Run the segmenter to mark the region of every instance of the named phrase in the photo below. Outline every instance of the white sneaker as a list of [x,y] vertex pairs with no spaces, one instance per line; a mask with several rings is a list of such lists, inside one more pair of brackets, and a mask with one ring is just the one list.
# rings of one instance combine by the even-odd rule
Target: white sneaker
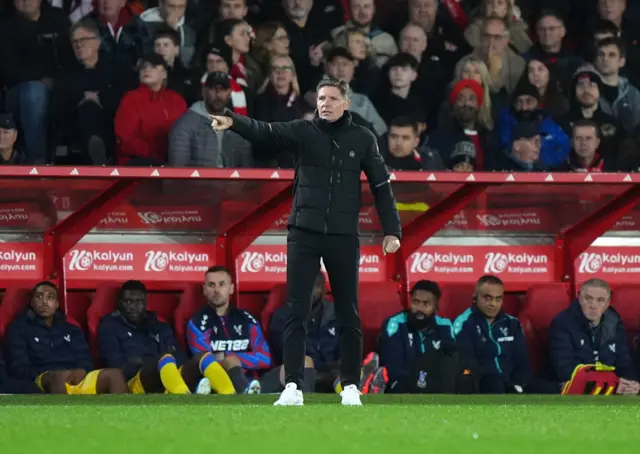
[[356,385],[351,384],[345,387],[340,394],[342,399],[341,404],[347,406],[362,406],[360,399],[361,394]]
[[207,395],[211,394],[212,391],[210,382],[208,378],[202,378],[199,382],[196,388],[195,394],[200,395]]
[[303,395],[302,391],[298,390],[296,383],[288,383],[285,388],[281,394],[279,399],[274,403],[274,406],[303,406]]
[[246,394],[260,394],[261,392],[261,385],[259,381],[260,380],[252,380],[247,389],[245,393]]

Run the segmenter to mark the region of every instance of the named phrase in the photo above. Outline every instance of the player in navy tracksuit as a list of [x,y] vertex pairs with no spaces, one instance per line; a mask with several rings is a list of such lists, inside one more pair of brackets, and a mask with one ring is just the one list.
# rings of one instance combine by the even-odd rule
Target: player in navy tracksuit
[[58,308],[58,291],[56,286],[49,282],[41,282],[33,288],[30,306],[8,328],[6,339],[6,348],[8,355],[8,368],[11,375],[18,379],[34,381],[42,391],[50,393],[73,394],[128,393],[128,389],[121,371],[117,369],[108,369],[94,370],[89,348],[83,333],[78,327],[67,321],[66,317]]
[[408,393],[419,388],[420,377],[415,374],[419,361],[431,350],[447,351],[455,346],[452,324],[448,319],[435,316],[437,310],[441,292],[437,284],[431,281],[421,280],[415,284],[411,291],[411,305],[409,310],[403,311],[387,319],[383,324],[380,334],[379,343],[380,363],[387,371],[389,384],[388,391],[395,393]]
[[215,266],[206,271],[203,291],[209,305],[191,318],[187,326],[187,342],[193,354],[212,353],[200,364],[204,374],[213,384],[222,379],[222,372],[226,372],[236,391],[254,393],[261,391],[258,380],[254,380],[249,384],[246,376],[257,377],[259,371],[269,369],[271,365],[271,353],[260,326],[253,316],[246,311],[237,308],[230,304],[230,296],[235,292],[229,271],[223,266]]
[[0,394],[23,394],[40,393],[41,391],[33,381],[25,380],[19,380],[9,377],[6,368],[2,353],[2,349],[0,347]]
[[631,388],[631,394],[637,394],[640,388],[637,382],[638,378],[629,349],[625,329],[619,315],[610,305],[610,288],[605,281],[595,279],[584,282],[581,287],[578,298],[569,307],[554,318],[549,330],[549,342],[551,362],[557,378],[562,381],[569,381],[577,365],[601,363],[615,368],[615,373],[622,379],[618,389],[618,393],[625,393],[626,388]]
[[106,366],[121,369],[128,382],[130,391],[135,394],[154,393],[189,394],[194,390],[199,394],[211,394],[211,387],[208,379],[203,379],[199,367],[199,358],[185,359],[184,353],[177,345],[175,337],[169,324],[158,319],[155,312],[147,311],[147,290],[142,282],[133,280],[123,283],[118,295],[118,310],[103,318],[98,332],[99,348],[102,361]]
[[[504,294],[504,286],[501,280],[494,276],[484,276],[477,282],[472,306],[456,319],[453,326],[458,347],[473,362],[480,381],[480,393],[497,393],[545,392],[545,385],[535,385],[525,338],[519,319],[503,313],[502,306]],[[560,392],[560,385],[552,384],[550,392]]]

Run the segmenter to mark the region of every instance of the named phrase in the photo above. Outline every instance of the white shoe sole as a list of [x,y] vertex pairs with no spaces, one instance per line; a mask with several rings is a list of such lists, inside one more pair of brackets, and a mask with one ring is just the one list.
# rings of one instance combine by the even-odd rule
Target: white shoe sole
[[201,379],[197,386],[195,394],[200,395],[210,395],[212,391],[211,389],[211,385],[209,379],[205,378],[204,378],[202,379]]

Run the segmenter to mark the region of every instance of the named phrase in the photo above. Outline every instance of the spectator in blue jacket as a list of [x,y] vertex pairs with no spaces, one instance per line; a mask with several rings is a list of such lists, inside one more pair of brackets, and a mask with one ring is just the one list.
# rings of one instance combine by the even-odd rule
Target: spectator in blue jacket
[[3,358],[2,349],[0,346],[0,394],[36,394],[41,392],[40,390],[33,381],[14,379],[8,376],[6,365]]
[[[325,299],[325,276],[319,272],[315,282],[311,297],[311,314],[307,324],[306,352],[303,389],[306,392],[335,390],[336,380],[339,384],[340,356],[340,346],[341,332],[336,319],[334,305]],[[272,353],[278,364],[282,363],[283,347],[283,337],[287,315],[287,306],[282,306],[273,314],[269,326],[269,338],[272,349]],[[262,379],[264,392],[280,392],[284,387],[284,372],[283,367],[278,367],[276,371],[267,373]]]
[[[520,393],[533,390],[534,381],[527,347],[521,325],[518,319],[503,312],[504,285],[501,279],[492,275],[487,275],[480,278],[476,284],[471,306],[454,321],[453,328],[459,348],[472,362],[479,377],[480,392],[489,394]],[[559,384],[554,391],[559,393],[560,388]]]
[[34,286],[29,307],[9,326],[6,337],[9,372],[15,379],[32,380],[43,392],[59,394],[79,394],[128,393],[128,388],[121,371],[117,369],[94,369],[89,348],[83,333],[78,327],[68,321],[63,312],[58,310],[58,289],[52,282],[44,281]]
[[411,291],[411,305],[409,309],[394,315],[386,320],[382,327],[379,341],[380,363],[387,370],[389,384],[389,391],[395,393],[407,393],[416,388],[416,383],[420,380],[412,372],[417,371],[416,364],[431,350],[445,351],[455,346],[452,323],[447,319],[436,316],[441,292],[436,282],[421,280],[414,285]]
[[554,167],[563,163],[566,159],[570,149],[570,142],[569,138],[560,125],[555,122],[548,113],[540,109],[540,95],[538,90],[529,80],[525,73],[514,91],[512,105],[504,108],[501,112],[497,124],[497,133],[499,137],[500,144],[503,149],[510,149],[513,141],[513,129],[518,122],[538,120],[540,116],[539,131],[542,139],[540,155],[540,162],[547,167]]
[[130,280],[124,283],[119,290],[117,311],[103,318],[98,332],[99,350],[103,363],[108,367],[121,369],[128,383],[129,389],[133,394],[162,393],[179,394],[190,394],[192,389],[198,394],[211,394],[211,385],[208,379],[202,377],[199,367],[201,357],[185,360],[185,355],[178,347],[172,330],[169,324],[158,319],[156,313],[147,310],[147,289],[141,281]]
[[549,331],[550,358],[553,369],[558,379],[562,381],[569,381],[576,367],[583,364],[595,364],[596,362],[615,367],[615,371],[621,381],[617,392],[624,394],[639,394],[640,386],[628,345],[624,326],[619,315],[610,305],[611,290],[609,284],[600,279],[590,279],[582,284],[577,300],[572,303],[569,308],[557,315],[552,322]]

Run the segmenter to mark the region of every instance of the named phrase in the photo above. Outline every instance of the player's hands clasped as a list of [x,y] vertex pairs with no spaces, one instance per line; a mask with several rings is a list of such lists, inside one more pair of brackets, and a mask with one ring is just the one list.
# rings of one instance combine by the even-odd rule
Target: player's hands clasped
[[398,251],[401,245],[400,240],[396,236],[388,235],[384,237],[382,245],[383,249],[383,255],[390,254],[394,253]]
[[210,115],[211,121],[211,127],[216,131],[220,131],[225,130],[231,127],[233,123],[232,118],[224,116]]

